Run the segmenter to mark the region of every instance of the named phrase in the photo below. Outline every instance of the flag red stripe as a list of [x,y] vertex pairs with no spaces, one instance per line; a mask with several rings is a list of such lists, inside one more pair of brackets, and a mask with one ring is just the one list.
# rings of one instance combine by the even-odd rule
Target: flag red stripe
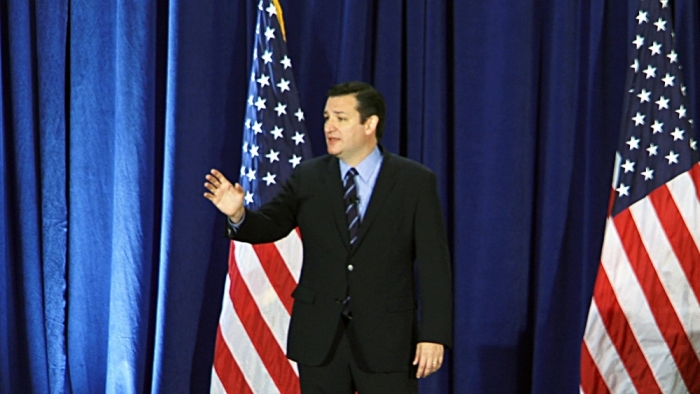
[[589,394],[609,394],[610,392],[601,375],[590,353],[585,341],[582,341],[581,350],[581,363],[580,370],[581,376],[586,377],[585,379],[581,379],[581,388],[584,393]]
[[231,282],[229,295],[233,301],[232,304],[252,343],[275,384],[282,393],[298,393],[300,390],[297,376],[289,362],[263,318],[246,284],[242,278],[235,257],[233,241],[231,245],[229,271]]
[[214,361],[214,367],[217,375],[224,388],[227,393],[238,393],[245,394],[253,392],[246,381],[237,363],[232,356],[225,342],[219,325],[217,332]]
[[611,340],[616,348],[621,360],[627,371],[633,384],[639,392],[650,393],[662,393],[632,331],[614,293],[605,269],[601,268],[598,273],[594,290],[594,299],[599,310],[600,316]]
[[608,215],[609,217],[612,213],[616,196],[616,192],[614,188],[611,191],[609,199],[608,211]]
[[269,280],[277,295],[289,314],[292,312],[293,300],[291,295],[296,285],[296,283],[285,262],[274,243],[267,243],[265,244],[258,244],[252,245]]

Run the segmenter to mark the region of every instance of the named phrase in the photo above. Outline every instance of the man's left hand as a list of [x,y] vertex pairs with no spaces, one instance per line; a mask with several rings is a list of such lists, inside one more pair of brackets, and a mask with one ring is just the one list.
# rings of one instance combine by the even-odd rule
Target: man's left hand
[[419,378],[425,378],[438,370],[441,366],[443,362],[444,350],[444,345],[436,343],[426,342],[417,343],[416,355],[412,365],[418,366],[416,377]]

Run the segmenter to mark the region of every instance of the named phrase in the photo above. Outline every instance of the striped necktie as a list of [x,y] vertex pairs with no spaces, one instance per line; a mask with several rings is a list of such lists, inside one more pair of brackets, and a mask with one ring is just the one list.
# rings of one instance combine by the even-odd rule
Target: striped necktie
[[350,168],[345,176],[344,185],[344,201],[346,209],[345,212],[348,225],[348,229],[350,241],[350,246],[354,245],[357,240],[360,221],[358,203],[357,190],[355,180],[355,176],[359,174],[355,168]]

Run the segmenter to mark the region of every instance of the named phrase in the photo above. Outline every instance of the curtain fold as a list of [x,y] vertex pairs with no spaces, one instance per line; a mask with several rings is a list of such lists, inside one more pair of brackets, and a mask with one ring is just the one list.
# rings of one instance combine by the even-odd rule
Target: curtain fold
[[[64,96],[66,2],[59,1],[31,4],[3,4],[3,13],[9,17],[2,22],[3,62],[3,169],[4,210],[8,216],[3,221],[8,236],[4,253],[10,304],[7,309],[8,325],[1,330],[9,333],[5,374],[2,383],[3,389],[17,385],[39,392],[61,392],[64,387],[66,364],[65,319],[66,227],[67,223],[65,169],[65,138]],[[30,376],[26,369],[34,371]]]
[[[236,181],[240,168],[240,149],[257,2],[244,0],[178,0],[97,2],[84,0],[0,0],[0,392],[52,393],[91,392],[207,392],[229,249],[223,219],[203,196],[203,174],[216,167]],[[362,80],[372,83],[386,96],[388,111],[384,144],[389,150],[424,163],[436,173],[452,248],[455,296],[455,343],[441,372],[421,382],[421,393],[501,392],[578,392],[579,350],[599,258],[624,92],[628,42],[632,40],[633,2],[504,0],[439,2],[424,0],[282,1],[289,51],[315,155],[325,154],[322,113],[328,88],[341,81]],[[694,117],[698,112],[700,49],[699,0],[673,2],[679,55]]]
[[67,183],[65,158],[67,149],[65,137],[66,126],[65,107],[66,99],[65,84],[66,42],[66,32],[68,7],[66,1],[40,1],[35,4],[36,42],[34,49],[36,58],[36,83],[39,88],[38,95],[38,112],[34,114],[38,122],[38,152],[41,158],[41,176],[37,177],[41,198],[41,206],[39,212],[41,220],[41,261],[44,286],[44,305],[46,348],[48,363],[49,385],[53,393],[64,391],[66,371],[66,342],[65,337],[66,321],[64,311],[66,307],[66,287],[65,280],[67,268]]

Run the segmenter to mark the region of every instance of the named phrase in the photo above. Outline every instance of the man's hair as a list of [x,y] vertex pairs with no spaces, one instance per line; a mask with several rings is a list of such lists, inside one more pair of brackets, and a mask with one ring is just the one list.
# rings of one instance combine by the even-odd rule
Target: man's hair
[[363,125],[371,115],[376,115],[379,119],[377,124],[375,136],[379,142],[383,136],[386,107],[384,99],[380,92],[370,85],[366,83],[357,81],[353,81],[334,85],[328,92],[328,97],[335,97],[349,95],[354,95],[357,102],[356,110],[360,113],[360,120]]

